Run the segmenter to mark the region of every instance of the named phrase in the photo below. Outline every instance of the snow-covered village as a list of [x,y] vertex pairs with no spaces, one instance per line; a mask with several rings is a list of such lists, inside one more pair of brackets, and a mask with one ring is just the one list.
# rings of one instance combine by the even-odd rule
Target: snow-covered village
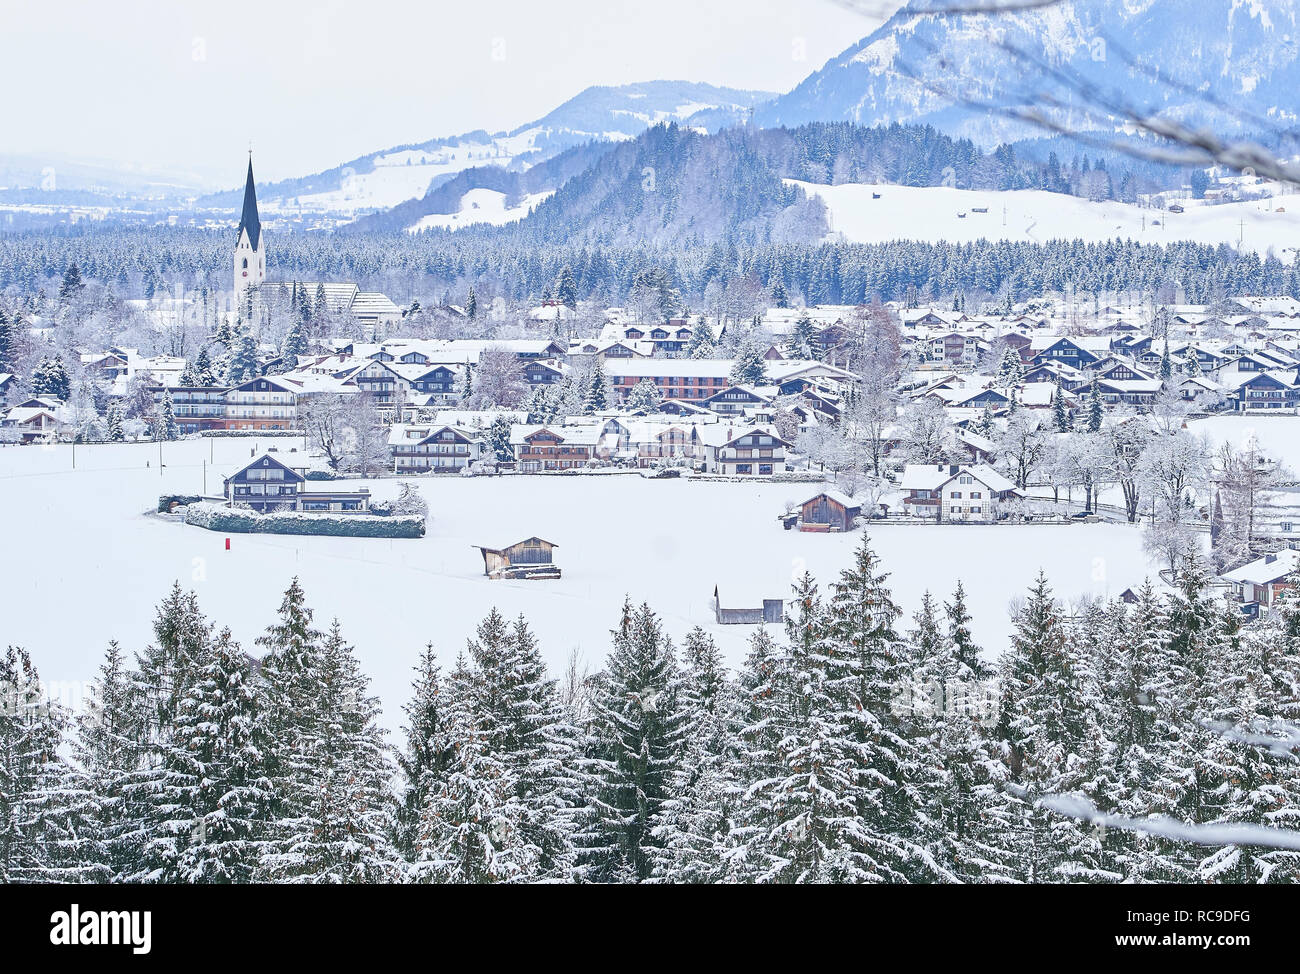
[[[1295,3],[1096,0],[918,4],[806,2],[795,63],[759,70],[748,57],[770,25],[747,26],[743,48],[690,38],[664,67],[692,80],[622,83],[623,71],[655,72],[642,51],[556,67],[525,99],[445,82],[422,102],[451,135],[416,144],[432,124],[402,99],[347,135],[317,121],[315,97],[272,70],[267,119],[234,118],[165,149],[162,136],[69,148],[47,171],[23,137],[0,135],[0,620],[0,884],[1057,884],[1243,886],[1300,881],[1300,148],[1295,143]],[[239,77],[264,42],[195,26],[194,60],[215,78]],[[333,61],[343,22],[294,0],[333,41],[306,40],[302,65]],[[1110,946],[1163,921],[1133,911],[1101,932]],[[180,68],[173,84],[202,102],[207,87]],[[329,166],[385,139],[395,147]],[[14,127],[43,125],[23,107]]]

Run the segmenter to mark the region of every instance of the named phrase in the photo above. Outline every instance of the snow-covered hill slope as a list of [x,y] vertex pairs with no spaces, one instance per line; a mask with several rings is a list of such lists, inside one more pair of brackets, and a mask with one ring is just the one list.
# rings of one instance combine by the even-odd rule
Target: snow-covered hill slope
[[941,187],[847,184],[832,186],[786,180],[826,203],[832,236],[853,242],[874,243],[903,239],[965,243],[982,239],[1036,242],[1066,238],[1095,242],[1118,238],[1153,244],[1187,240],[1204,243],[1237,245],[1264,254],[1271,252],[1290,264],[1300,243],[1300,194],[1279,195],[1265,200],[1208,205],[1204,201],[1182,200],[1183,213],[1116,202],[1094,202],[1071,196],[1041,191],[972,191]]
[[987,147],[1033,134],[1036,130],[984,106],[1043,105],[1052,121],[1078,129],[1109,130],[1117,123],[1114,113],[1087,114],[1087,104],[1118,102],[1215,131],[1255,133],[1295,124],[1300,103],[1300,51],[1295,0],[1062,0],[1058,3],[990,15],[917,13],[925,4],[909,4],[873,33],[826,64],[790,92],[757,109],[758,125],[797,125],[809,121],[849,121],[869,125],[897,122],[927,123]]
[[[753,107],[773,97],[773,93],[723,88],[694,82],[658,81],[612,87],[592,86],[542,117],[505,133],[480,131],[391,148],[363,156],[328,171],[258,186],[258,200],[266,217],[330,216],[344,220],[390,208],[419,197],[464,170],[492,166],[515,171],[526,169],[573,147],[595,141],[617,142],[631,139],[653,125],[671,121],[709,131],[745,119]],[[240,203],[242,188],[200,199],[199,206],[235,209]]]
[[527,195],[516,206],[508,206],[506,193],[477,187],[466,192],[462,198],[460,211],[453,214],[426,214],[407,230],[411,232],[434,228],[456,229],[478,224],[502,225],[525,218],[532,208],[551,195],[552,191]]

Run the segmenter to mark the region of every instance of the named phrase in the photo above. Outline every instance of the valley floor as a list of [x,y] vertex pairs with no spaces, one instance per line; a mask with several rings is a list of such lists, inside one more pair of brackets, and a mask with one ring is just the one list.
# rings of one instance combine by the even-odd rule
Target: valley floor
[[[698,482],[591,477],[424,478],[417,481],[432,510],[426,538],[415,541],[248,535],[225,536],[148,515],[160,494],[202,492],[220,490],[220,481],[266,445],[288,452],[292,439],[221,438],[164,443],[161,476],[156,443],[78,447],[73,471],[71,446],[0,448],[0,504],[7,513],[8,555],[0,565],[5,641],[29,648],[46,682],[75,704],[113,637],[131,652],[147,643],[155,607],[175,579],[196,590],[208,617],[230,628],[247,650],[273,617],[289,578],[299,575],[321,625],[336,615],[354,643],[384,705],[386,723],[396,728],[418,651],[431,640],[448,666],[490,607],[528,617],[557,676],[574,648],[593,669],[601,666],[623,597],[651,603],[677,641],[696,624],[710,629],[733,665],[741,662],[752,626],[715,626],[710,601],[715,584],[726,607],[758,606],[763,598],[787,597],[791,578],[807,568],[826,585],[849,561],[860,534],[824,535],[783,531],[777,519],[787,504],[815,492],[808,485]],[[894,594],[909,618],[925,589],[947,598],[960,578],[969,592],[975,635],[991,658],[1003,650],[1010,631],[1008,608],[1043,567],[1061,597],[1115,595],[1150,573],[1136,528],[1120,524],[1007,526],[872,526],[872,541],[891,577]],[[488,581],[476,545],[501,546],[534,534],[553,541],[564,578],[557,581]],[[369,481],[376,499],[397,493],[398,480]]]

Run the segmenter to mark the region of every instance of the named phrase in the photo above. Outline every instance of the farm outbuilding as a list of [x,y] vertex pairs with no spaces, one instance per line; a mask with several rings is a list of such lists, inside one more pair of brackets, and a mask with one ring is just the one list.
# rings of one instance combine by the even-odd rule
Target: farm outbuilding
[[837,491],[823,491],[802,503],[799,524],[800,531],[821,532],[842,532],[852,530],[855,521],[862,513],[861,504]]
[[504,548],[493,548],[478,546],[483,558],[485,575],[491,579],[514,578],[536,579],[559,578],[561,574],[559,567],[553,564],[553,549],[558,545],[534,536]]

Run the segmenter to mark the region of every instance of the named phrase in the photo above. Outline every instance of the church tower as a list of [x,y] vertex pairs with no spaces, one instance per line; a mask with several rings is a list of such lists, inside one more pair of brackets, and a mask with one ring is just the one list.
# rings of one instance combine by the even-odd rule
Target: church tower
[[238,309],[243,310],[246,306],[248,292],[262,283],[265,278],[265,249],[257,202],[250,152],[246,185],[233,262],[234,291]]

